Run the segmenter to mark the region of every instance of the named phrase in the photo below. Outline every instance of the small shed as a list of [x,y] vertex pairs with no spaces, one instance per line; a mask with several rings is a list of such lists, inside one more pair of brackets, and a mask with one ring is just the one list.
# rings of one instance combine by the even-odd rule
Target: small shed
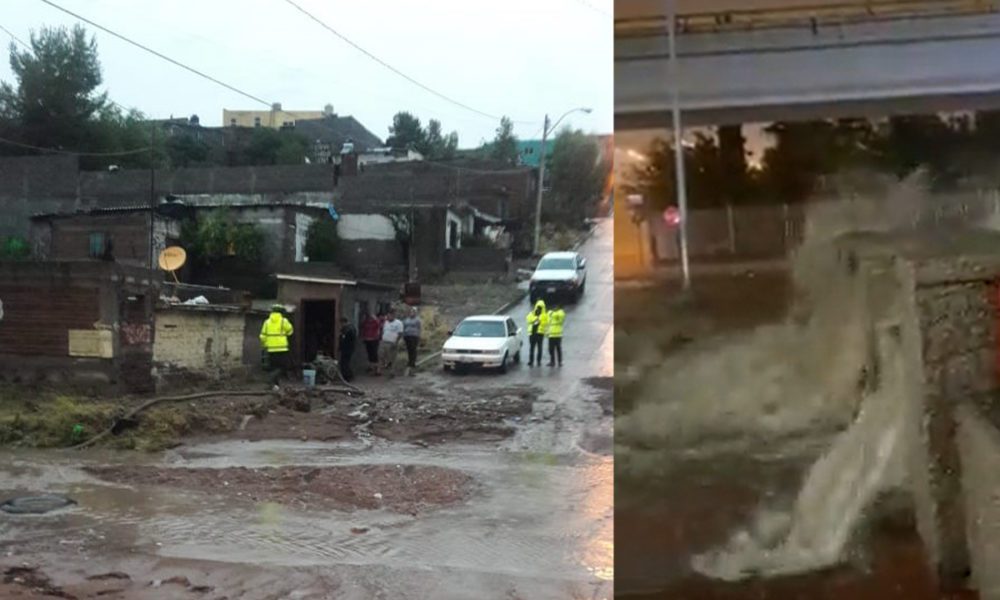
[[[340,332],[340,318],[347,318],[360,331],[361,319],[367,311],[375,314],[388,309],[392,303],[398,301],[400,292],[398,286],[356,279],[339,273],[331,268],[311,269],[307,272],[277,274],[279,303],[294,308],[290,316],[295,330],[292,340],[293,356],[298,364],[313,362],[319,352],[340,358],[337,343]],[[365,362],[359,339],[352,362],[359,367]]]

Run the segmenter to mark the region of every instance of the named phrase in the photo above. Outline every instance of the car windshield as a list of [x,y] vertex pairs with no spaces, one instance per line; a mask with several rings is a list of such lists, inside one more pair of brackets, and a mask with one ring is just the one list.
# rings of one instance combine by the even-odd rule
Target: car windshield
[[549,258],[543,258],[538,265],[537,270],[573,270],[575,267],[573,258],[563,258],[551,257]]
[[462,322],[454,332],[453,335],[457,337],[505,337],[506,330],[503,322],[497,321],[466,320]]

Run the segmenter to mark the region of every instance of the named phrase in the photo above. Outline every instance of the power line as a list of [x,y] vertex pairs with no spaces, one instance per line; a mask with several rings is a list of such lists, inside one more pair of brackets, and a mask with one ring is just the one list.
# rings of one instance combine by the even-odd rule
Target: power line
[[574,0],[579,4],[587,8],[604,16],[609,18],[613,18],[613,15],[604,10],[593,5],[587,0]]
[[152,148],[146,147],[129,150],[113,152],[93,152],[71,151],[53,148],[43,147],[22,143],[0,137],[0,143],[23,148],[58,154],[83,156],[102,157],[107,157],[131,155],[149,152]]
[[21,45],[29,48],[31,47],[8,29],[1,24],[0,25],[0,30],[4,31],[11,39],[17,43],[21,44]]
[[266,106],[270,107],[271,103],[222,81],[161,53],[97,23],[54,3],[50,0],[39,0],[54,8],[103,31],[172,64],[236,93]]
[[[33,47],[14,34],[8,29],[1,24],[0,25],[0,30],[4,31],[11,39],[33,53],[34,51]],[[122,110],[127,115],[134,109],[132,109],[121,104],[110,98],[107,98],[107,101]]]
[[[382,66],[413,84],[430,93],[454,105],[476,114],[498,121],[502,117],[482,111],[438,91],[408,75],[367,50],[330,26],[303,8],[292,0],[283,0],[288,4],[340,39]],[[537,121],[512,121],[513,123],[526,124],[535,124]]]

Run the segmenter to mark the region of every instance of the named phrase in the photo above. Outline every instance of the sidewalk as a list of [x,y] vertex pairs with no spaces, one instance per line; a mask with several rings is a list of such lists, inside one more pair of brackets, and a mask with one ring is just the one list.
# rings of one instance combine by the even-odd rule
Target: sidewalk
[[[754,272],[766,272],[783,271],[790,268],[790,261],[784,257],[774,259],[752,260],[710,263],[699,262],[690,264],[691,277],[708,276],[740,276]],[[663,264],[638,266],[633,264],[626,266],[616,265],[615,274],[615,282],[631,282],[640,283],[655,282],[682,278],[681,266],[677,264]]]

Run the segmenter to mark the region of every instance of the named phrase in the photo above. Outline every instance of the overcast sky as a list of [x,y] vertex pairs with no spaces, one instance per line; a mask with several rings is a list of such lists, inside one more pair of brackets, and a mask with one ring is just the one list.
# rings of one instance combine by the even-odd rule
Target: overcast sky
[[[593,114],[573,114],[563,122],[590,132],[611,133],[613,126],[612,0],[506,0],[502,2],[459,0],[294,0],[298,4],[370,52],[431,88],[490,115],[507,115],[516,121],[515,132],[521,138],[540,136],[542,118],[547,111],[554,118],[577,106],[593,107]],[[264,100],[282,103],[284,110],[319,110],[329,102],[340,115],[351,115],[384,140],[394,112],[410,110],[425,123],[433,117],[441,121],[445,131],[458,130],[461,147],[472,147],[492,137],[499,121],[464,110],[430,94],[364,56],[282,0],[53,0],[53,2]],[[260,109],[264,106],[198,77],[89,26],[97,39],[106,90],[114,100],[157,118],[198,115],[204,125],[221,125],[222,109]],[[32,28],[75,24],[77,20],[37,0],[1,0],[0,24],[26,41]],[[0,80],[14,81],[6,56],[0,65]],[[10,38],[0,30],[4,49]]]

